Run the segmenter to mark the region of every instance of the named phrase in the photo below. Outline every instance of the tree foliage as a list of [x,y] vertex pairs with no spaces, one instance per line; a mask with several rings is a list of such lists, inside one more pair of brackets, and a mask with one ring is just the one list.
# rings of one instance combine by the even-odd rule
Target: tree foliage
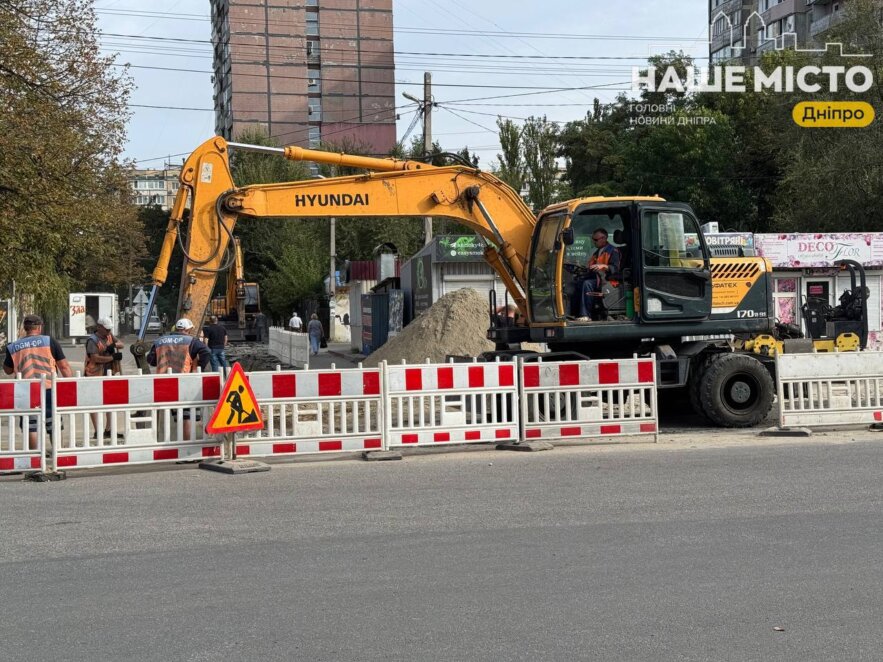
[[497,117],[497,124],[501,149],[501,153],[497,155],[498,163],[497,176],[514,190],[520,192],[525,184],[525,165],[522,150],[522,130],[513,120]]
[[545,116],[541,118],[529,116],[522,129],[522,145],[525,168],[529,184],[528,201],[536,209],[543,209],[556,199],[557,175],[558,132],[555,124],[548,122]]
[[[765,52],[758,65],[768,73],[776,67],[831,66],[864,66],[872,68],[874,85],[867,93],[852,94],[841,84],[838,92],[823,91],[810,95],[800,92],[754,91],[750,68],[744,93],[702,93],[641,91],[637,98],[621,96],[611,104],[596,103],[584,119],[567,124],[559,134],[560,151],[573,192],[579,196],[655,194],[691,204],[704,221],[719,221],[722,228],[758,232],[793,231],[883,231],[878,211],[883,203],[883,124],[878,120],[883,108],[883,33],[880,0],[855,0],[844,7],[845,20],[825,35],[826,41],[846,44],[846,52],[870,54],[866,58],[843,57],[833,48],[822,56],[790,50]],[[820,129],[799,127],[791,117],[793,107],[801,101],[866,101],[875,107],[878,119],[867,128]],[[692,61],[681,53],[673,52],[649,59],[658,82],[669,65],[684,76]]]
[[0,282],[5,288],[15,279],[19,290],[29,292],[38,308],[60,308],[72,288],[118,286],[143,276],[138,266],[144,252],[143,232],[134,207],[130,204],[126,172],[119,159],[125,136],[130,79],[125,70],[114,67],[114,58],[100,55],[93,4],[87,0],[1,0],[0,5],[0,159],[0,202],[5,212],[0,218]]

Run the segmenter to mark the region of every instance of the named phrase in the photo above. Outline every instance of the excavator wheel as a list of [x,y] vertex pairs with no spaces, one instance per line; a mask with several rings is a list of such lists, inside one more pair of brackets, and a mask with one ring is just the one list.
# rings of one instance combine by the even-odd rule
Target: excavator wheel
[[771,409],[775,392],[775,385],[766,367],[758,360],[748,355],[731,353],[710,354],[694,366],[690,387],[691,402],[695,410],[705,416],[711,423],[723,427],[752,427],[763,421]]

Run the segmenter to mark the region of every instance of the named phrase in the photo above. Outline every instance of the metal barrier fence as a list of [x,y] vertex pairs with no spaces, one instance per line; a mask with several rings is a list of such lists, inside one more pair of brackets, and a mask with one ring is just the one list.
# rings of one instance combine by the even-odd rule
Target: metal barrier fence
[[[613,361],[584,361],[559,363],[485,362],[409,365],[381,365],[377,368],[253,372],[246,375],[264,417],[264,428],[239,435],[236,450],[240,458],[339,453],[399,448],[541,440],[573,440],[606,441],[628,435],[656,435],[658,431],[654,362],[651,358]],[[205,426],[220,399],[224,373],[55,378],[50,391],[38,380],[0,382],[0,471],[45,470],[47,412],[52,411],[50,469],[65,469],[219,458],[223,439],[205,433]],[[883,388],[874,382],[874,401],[878,407]],[[866,379],[857,392],[871,393],[870,383]]]
[[519,362],[521,377],[521,413],[525,440],[565,440],[586,439],[604,441],[623,436],[658,434],[655,360],[638,358],[623,360],[531,363]]
[[271,327],[269,331],[269,353],[285,365],[297,368],[305,369],[309,367],[309,339],[308,334],[291,332],[279,327]]
[[883,422],[883,352],[843,352],[839,353],[794,354],[778,354],[776,360],[777,386],[781,427],[802,427],[870,424]]
[[253,372],[248,374],[249,382],[261,407],[265,423],[264,429],[240,435],[236,451],[237,457],[260,457],[334,453],[384,449],[382,420],[383,402],[381,391],[381,369],[360,369]]
[[57,378],[53,380],[52,396],[55,423],[52,430],[52,468],[69,469],[121,464],[139,464],[168,461],[196,460],[221,456],[220,440],[205,433],[204,427],[219,400],[222,375],[218,373],[182,374],[76,378]]
[[448,364],[405,365],[385,365],[386,440],[388,448],[495,442],[513,442],[519,440],[518,386],[514,363],[452,363]]
[[37,379],[0,382],[0,473],[27,471],[45,471],[45,459],[44,454],[47,422],[46,393],[42,380]]

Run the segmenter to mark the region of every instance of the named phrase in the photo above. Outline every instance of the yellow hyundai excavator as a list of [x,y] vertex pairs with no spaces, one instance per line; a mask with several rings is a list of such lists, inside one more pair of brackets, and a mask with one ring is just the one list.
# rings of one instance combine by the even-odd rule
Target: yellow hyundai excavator
[[258,283],[245,281],[245,267],[241,244],[239,237],[233,237],[229,268],[227,272],[225,294],[216,296],[211,300],[210,314],[217,317],[227,331],[230,342],[251,341],[258,339],[258,332],[255,325],[255,317],[260,311],[260,289]]
[[[153,278],[150,307],[165,280],[176,241],[185,253],[178,314],[201,326],[219,270],[238,218],[437,216],[452,218],[474,230],[485,242],[484,256],[505,285],[518,314],[515,325],[491,314],[488,336],[501,352],[514,353],[521,342],[546,342],[553,352],[547,360],[576,353],[594,359],[630,357],[636,354],[656,357],[659,388],[687,388],[695,410],[717,425],[735,427],[754,426],[767,416],[774,397],[774,349],[781,349],[780,330],[774,319],[769,261],[759,257],[716,257],[702,235],[697,218],[688,205],[651,197],[582,198],[551,206],[535,216],[514,190],[492,175],[465,163],[440,167],[418,161],[375,158],[290,147],[279,148],[236,144],[215,136],[198,147],[184,163],[176,199]],[[260,152],[290,159],[365,169],[365,174],[324,179],[237,187],[230,176],[230,149]],[[577,311],[593,238],[602,229],[621,254],[620,273],[604,282],[603,314],[588,322]],[[744,340],[738,349],[731,341],[732,336]],[[132,350],[143,355],[147,348],[142,344]]]

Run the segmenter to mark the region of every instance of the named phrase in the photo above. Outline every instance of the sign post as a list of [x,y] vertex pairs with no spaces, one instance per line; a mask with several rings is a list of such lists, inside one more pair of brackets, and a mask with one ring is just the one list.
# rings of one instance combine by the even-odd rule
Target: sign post
[[225,438],[222,448],[222,458],[218,460],[208,460],[200,463],[200,468],[230,474],[251,473],[271,470],[269,465],[251,460],[240,460],[236,458],[236,433],[262,429],[264,425],[261,410],[241,365],[237,362],[233,366],[227,378],[215,409],[206,427],[206,433],[216,435],[224,434]]

